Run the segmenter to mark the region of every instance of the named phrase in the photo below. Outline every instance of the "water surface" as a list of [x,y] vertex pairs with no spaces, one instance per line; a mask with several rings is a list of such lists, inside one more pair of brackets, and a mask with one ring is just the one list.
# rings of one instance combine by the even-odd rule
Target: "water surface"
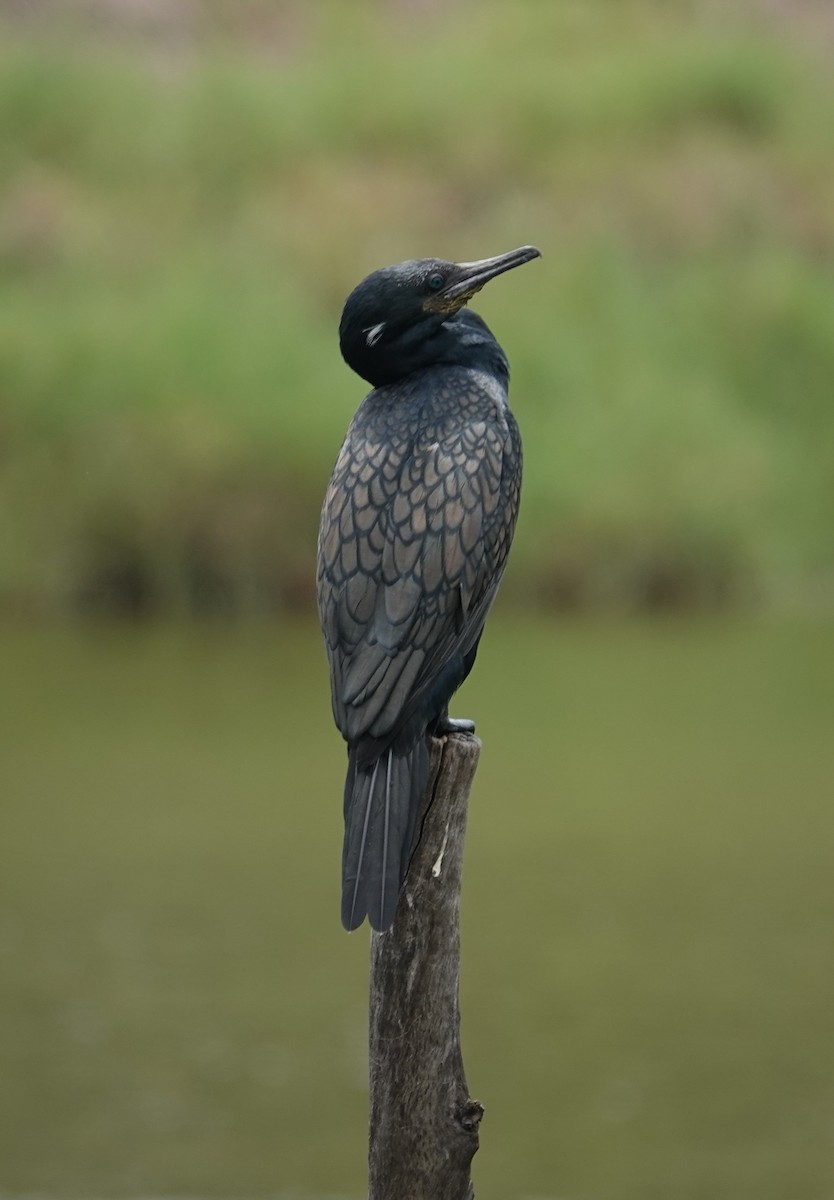
[[[829,625],[678,622],[630,626],[520,622],[493,621],[477,668],[454,711],[476,718],[485,746],[472,799],[463,899],[463,1042],[471,1090],[488,1108],[474,1174],[479,1200],[529,1196],[603,1200],[821,1200],[834,1192],[834,1002],[832,845],[834,785],[834,628]],[[330,721],[325,670],[315,628],[300,626],[8,629],[0,635],[2,776],[0,891],[0,1194],[63,1196],[363,1194],[366,1142],[366,933],[344,935],[338,921],[342,748]]]

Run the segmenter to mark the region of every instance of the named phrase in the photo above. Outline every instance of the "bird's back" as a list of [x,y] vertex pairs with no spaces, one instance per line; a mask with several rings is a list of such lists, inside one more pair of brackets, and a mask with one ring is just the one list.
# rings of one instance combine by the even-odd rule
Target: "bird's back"
[[419,707],[419,698],[455,654],[465,653],[477,639],[504,568],[517,516],[521,476],[521,441],[501,383],[482,371],[456,367],[436,367],[370,393],[359,408],[348,431],[325,498],[319,540],[318,598],[332,674],[334,717],[348,741],[365,736],[390,742]]

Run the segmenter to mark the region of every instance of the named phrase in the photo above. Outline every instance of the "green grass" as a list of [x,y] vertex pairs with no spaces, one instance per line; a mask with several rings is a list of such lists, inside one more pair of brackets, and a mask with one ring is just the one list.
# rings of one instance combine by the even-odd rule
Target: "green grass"
[[[834,632],[829,624],[658,622],[650,625],[511,623],[497,620],[454,712],[476,718],[485,745],[471,802],[463,898],[462,1036],[469,1086],[487,1109],[473,1178],[482,1200],[537,1196],[600,1200],[817,1200],[833,1188],[829,1122],[834,1104],[830,938],[834,909],[830,870]],[[4,816],[0,876],[0,1194],[63,1197],[355,1195],[365,1186],[367,935],[344,935],[338,917],[343,750],[330,722],[325,665],[317,632],[309,625],[202,626],[7,631],[0,639],[4,668],[0,689]]]
[[251,9],[202,8],[193,42],[102,34],[64,26],[5,25],[0,63],[0,601],[28,612],[64,612],[90,606],[182,611],[202,607],[248,612],[307,605],[318,503],[343,430],[364,388],[339,361],[335,330],[343,297],[363,273],[385,262],[427,253],[468,259],[534,240],[546,257],[478,298],[514,365],[514,403],[527,442],[525,508],[517,545],[518,595],[549,604],[622,607],[830,597],[834,462],[834,290],[830,281],[834,243],[834,88],[827,58],[752,17],[720,21],[705,4],[541,4],[530,0],[511,9],[496,3],[412,13],[395,5],[262,6],[265,37]]

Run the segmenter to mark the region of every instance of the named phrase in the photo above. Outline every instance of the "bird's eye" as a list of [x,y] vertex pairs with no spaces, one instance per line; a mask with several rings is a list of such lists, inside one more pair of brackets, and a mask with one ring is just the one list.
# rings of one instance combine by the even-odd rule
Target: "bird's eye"
[[438,291],[443,288],[445,281],[444,276],[437,272],[436,272],[429,276],[428,283],[429,288],[433,291]]

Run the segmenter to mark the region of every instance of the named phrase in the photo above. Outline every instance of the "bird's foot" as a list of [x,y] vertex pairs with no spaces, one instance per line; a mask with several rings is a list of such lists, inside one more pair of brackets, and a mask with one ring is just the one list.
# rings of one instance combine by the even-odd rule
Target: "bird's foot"
[[441,737],[456,733],[461,734],[475,734],[475,722],[468,719],[454,719],[445,715],[438,720],[435,729],[435,736]]

